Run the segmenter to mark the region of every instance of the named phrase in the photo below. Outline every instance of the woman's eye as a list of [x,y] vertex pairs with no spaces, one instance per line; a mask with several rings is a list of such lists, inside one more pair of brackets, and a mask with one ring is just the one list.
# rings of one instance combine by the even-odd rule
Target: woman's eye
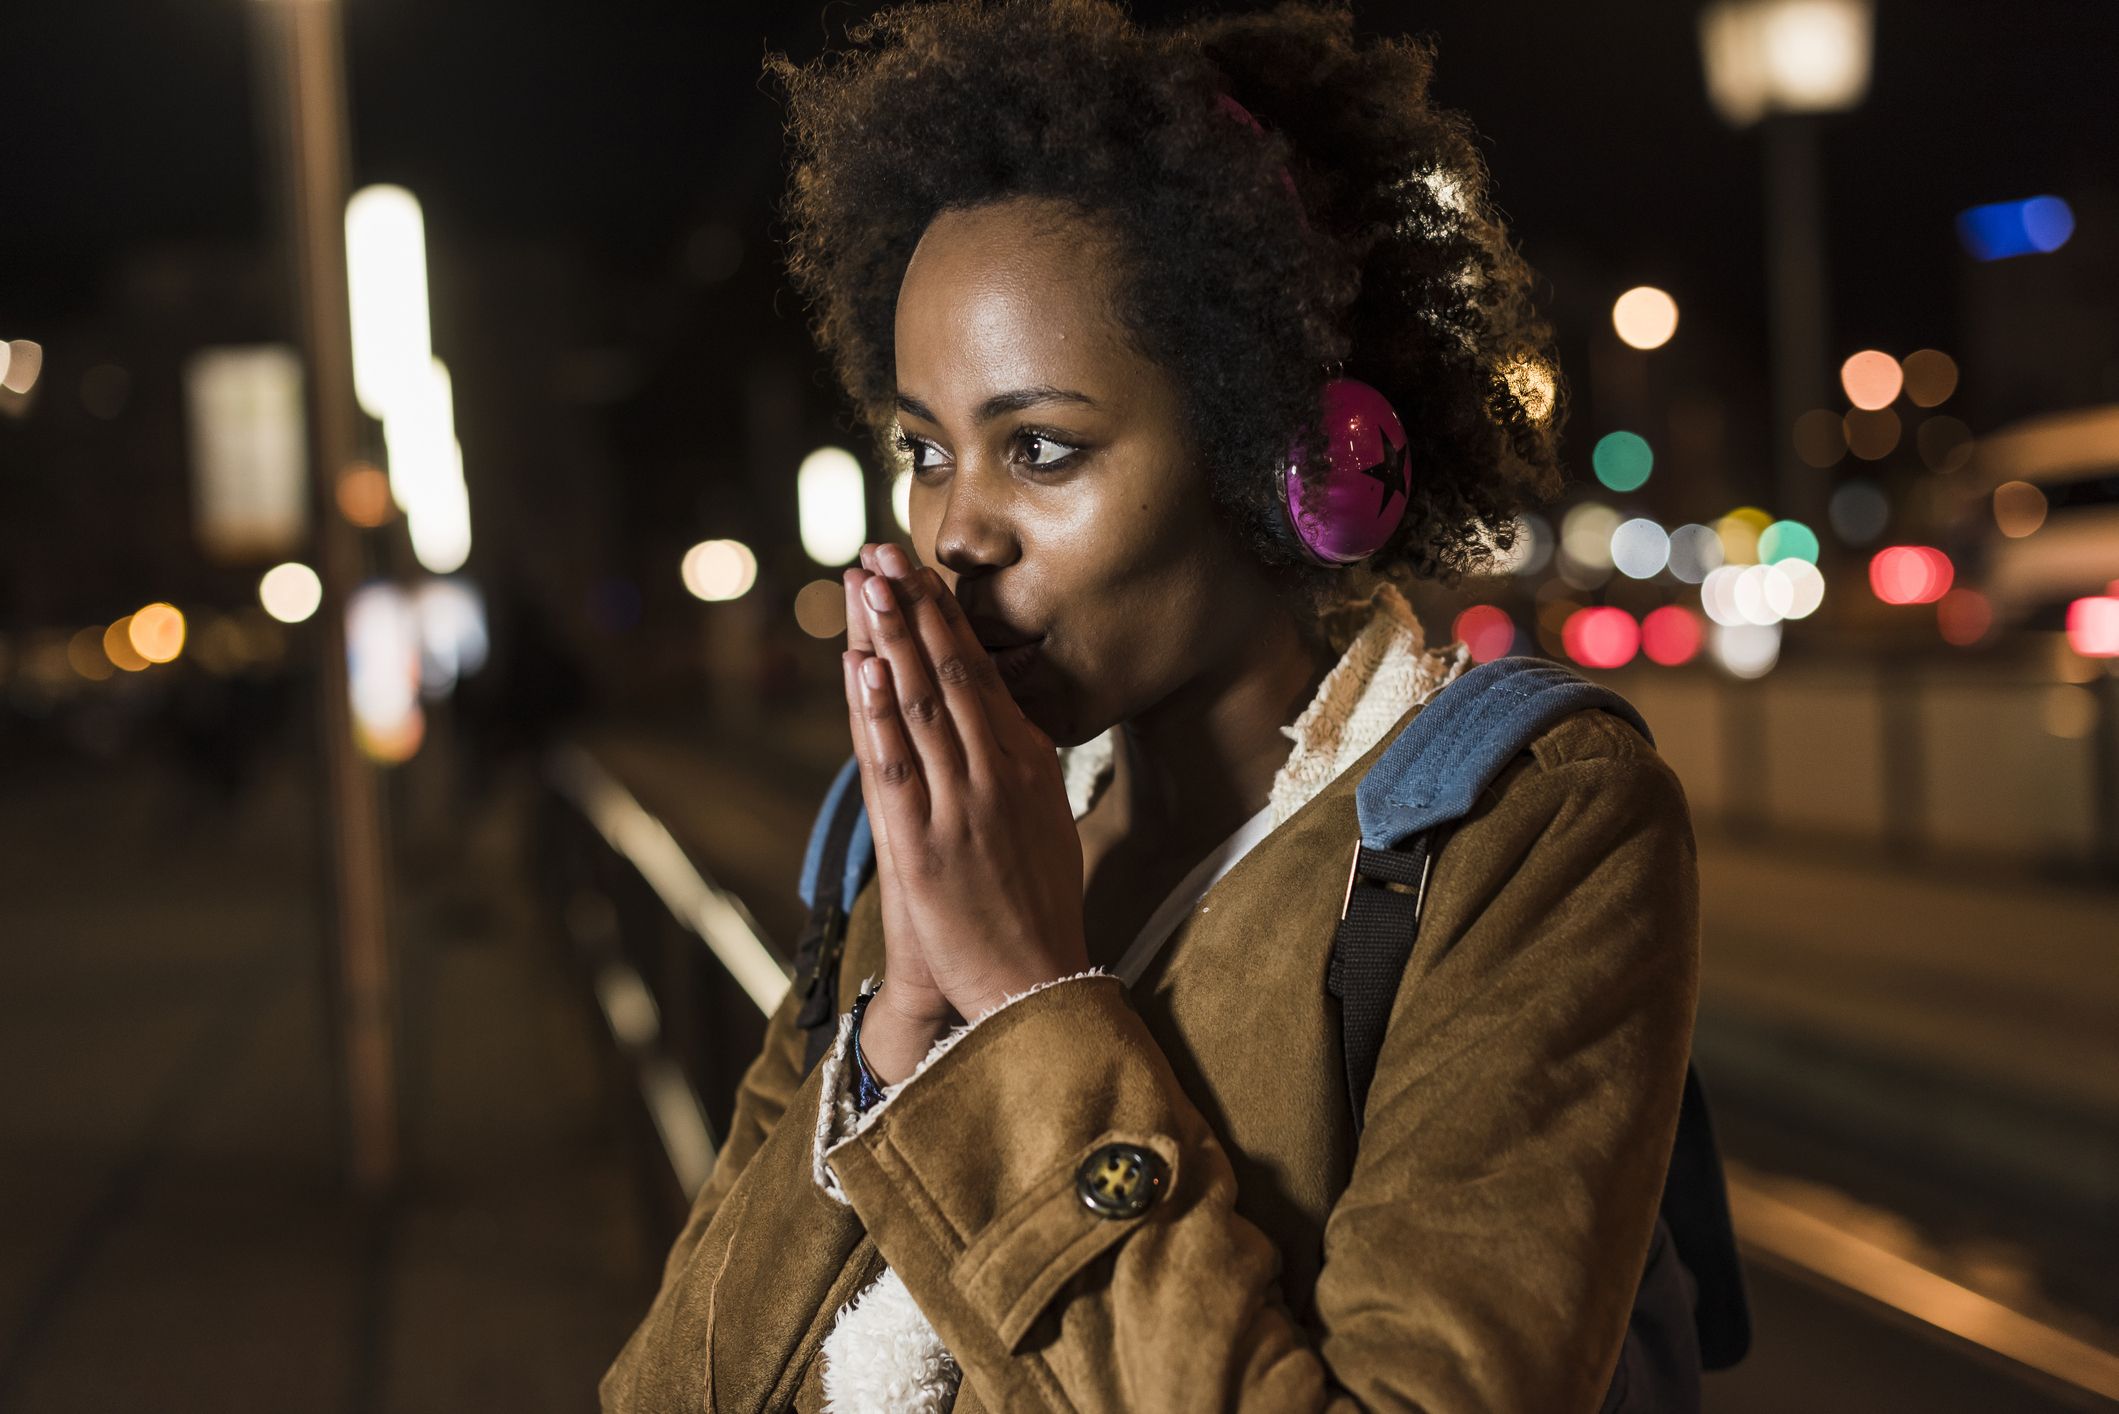
[[901,431],[896,436],[897,447],[910,469],[916,474],[930,469],[935,463],[935,450],[932,444],[923,439],[915,438]]
[[1030,466],[1042,468],[1051,468],[1061,465],[1071,458],[1079,449],[1074,446],[1036,432],[1023,433],[1022,443]]

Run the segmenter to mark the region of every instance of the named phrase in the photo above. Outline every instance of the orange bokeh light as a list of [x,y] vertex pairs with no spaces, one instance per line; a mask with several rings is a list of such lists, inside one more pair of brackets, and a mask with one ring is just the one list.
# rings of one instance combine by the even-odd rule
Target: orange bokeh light
[[336,502],[341,513],[348,522],[363,528],[379,528],[388,518],[393,504],[387,474],[371,464],[363,462],[350,466],[339,479],[336,489]]
[[1885,408],[1898,397],[1904,385],[1904,373],[1898,361],[1887,353],[1872,349],[1855,353],[1844,362],[1841,369],[1841,383],[1848,400],[1854,407],[1871,411]]

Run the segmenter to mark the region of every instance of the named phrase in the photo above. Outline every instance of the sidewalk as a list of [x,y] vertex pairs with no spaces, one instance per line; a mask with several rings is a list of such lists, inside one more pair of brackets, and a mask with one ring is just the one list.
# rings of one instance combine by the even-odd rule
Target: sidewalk
[[0,1410],[312,1411],[579,1410],[651,1293],[655,1265],[618,1124],[599,1082],[599,1042],[573,981],[508,889],[490,836],[467,847],[474,858],[447,895],[431,888],[403,900],[407,1180],[394,1203],[366,1211],[342,1189],[315,884],[314,820],[293,763],[275,762],[260,790],[234,810],[202,801],[158,762],[124,762],[105,768],[40,764],[11,771],[0,805],[0,908],[0,1134]]

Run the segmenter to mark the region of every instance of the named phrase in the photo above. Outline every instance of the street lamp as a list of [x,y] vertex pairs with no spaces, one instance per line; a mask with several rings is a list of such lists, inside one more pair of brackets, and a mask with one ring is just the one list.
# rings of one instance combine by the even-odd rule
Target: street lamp
[[1774,451],[1778,504],[1782,513],[1816,524],[1823,490],[1797,455],[1792,432],[1797,417],[1817,403],[1827,361],[1827,312],[1820,184],[1813,116],[1855,107],[1868,90],[1873,44],[1874,0],[1717,0],[1701,12],[1698,28],[1709,97],[1725,120],[1738,127],[1759,125],[1765,147],[1768,221],[1773,375]]

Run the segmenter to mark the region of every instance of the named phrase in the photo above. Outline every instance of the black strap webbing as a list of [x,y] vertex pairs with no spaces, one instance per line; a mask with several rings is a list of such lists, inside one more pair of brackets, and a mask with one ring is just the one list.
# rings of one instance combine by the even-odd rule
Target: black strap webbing
[[851,841],[861,813],[859,792],[849,790],[828,826],[818,874],[817,897],[797,947],[794,986],[804,999],[796,1020],[805,1033],[804,1073],[815,1068],[832,1045],[836,1025],[839,969],[847,921],[841,895]]
[[1423,833],[1399,850],[1377,850],[1357,845],[1342,917],[1336,929],[1327,982],[1329,992],[1340,1001],[1344,1059],[1357,1136],[1363,1127],[1366,1101],[1393,1006],[1416,935],[1429,859],[1429,837]]

